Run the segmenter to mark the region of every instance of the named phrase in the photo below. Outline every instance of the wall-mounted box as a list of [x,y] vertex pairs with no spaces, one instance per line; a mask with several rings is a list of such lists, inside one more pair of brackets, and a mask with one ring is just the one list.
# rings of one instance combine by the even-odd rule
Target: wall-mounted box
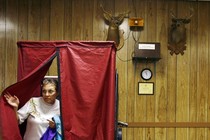
[[128,23],[130,27],[135,26],[143,27],[144,23],[144,20],[141,18],[131,17],[133,18],[129,18]]
[[136,46],[135,46],[133,59],[136,60],[145,60],[158,61],[160,58],[161,60],[160,55],[160,43],[153,43],[143,42],[139,42],[139,44],[138,42]]

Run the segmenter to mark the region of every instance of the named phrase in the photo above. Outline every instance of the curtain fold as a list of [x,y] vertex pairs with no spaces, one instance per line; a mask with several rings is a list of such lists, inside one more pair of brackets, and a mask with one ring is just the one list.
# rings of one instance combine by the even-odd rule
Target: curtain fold
[[75,42],[70,44],[67,48],[60,48],[60,55],[61,59],[60,68],[61,84],[62,114],[65,138],[68,140],[113,140],[114,138],[114,115],[115,108],[114,104],[115,96],[115,50],[113,44],[109,43],[94,43],[86,44]]
[[[59,50],[59,68],[61,96],[61,110],[63,129],[63,133],[65,140],[114,140],[115,120],[115,55],[116,51],[114,42],[96,42],[74,41],[70,42],[66,41],[54,41],[33,42],[27,41],[25,42],[18,42],[18,82],[4,90],[3,93],[7,91],[19,97],[22,105],[31,97],[40,95],[40,82],[47,72],[51,64],[53,59],[57,54],[55,50]],[[12,113],[12,109],[6,103],[1,95],[0,102],[0,128],[3,140],[17,140],[21,139],[18,130],[17,122],[14,113]],[[12,116],[6,117],[9,112]],[[8,129],[2,129],[6,127]],[[13,135],[10,135],[12,131]]]
[[[38,50],[35,46],[29,49],[27,47],[23,46],[19,46],[18,51],[18,71],[18,82],[6,88],[2,93],[0,99],[0,131],[1,129],[0,139],[5,140],[20,140],[22,139],[21,134],[19,130],[18,123],[13,108],[8,105],[3,96],[3,94],[8,92],[12,95],[15,95],[19,98],[20,102],[20,106],[18,107],[22,107],[32,96],[40,96],[40,82],[46,74],[51,64],[54,57],[56,56],[55,49],[52,50],[55,50],[51,52],[52,48],[48,48],[48,50],[45,48],[41,48]],[[37,56],[35,55],[39,53],[39,52],[48,52],[43,55]],[[33,62],[32,60],[31,58],[33,58]]]

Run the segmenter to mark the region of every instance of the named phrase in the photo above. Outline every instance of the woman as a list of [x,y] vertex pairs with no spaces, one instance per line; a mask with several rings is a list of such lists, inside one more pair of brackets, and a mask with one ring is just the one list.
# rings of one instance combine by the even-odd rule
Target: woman
[[52,117],[56,115],[60,115],[60,104],[58,100],[56,98],[58,95],[58,84],[56,80],[52,79],[44,79],[42,83],[42,97],[34,97],[29,100],[23,107],[18,110],[19,103],[19,99],[15,96],[11,96],[9,93],[4,95],[4,96],[8,103],[9,104],[13,107],[16,113],[19,124],[23,123],[27,118],[27,122],[26,131],[24,135],[24,140],[39,140],[47,129],[48,127],[53,128],[55,128],[55,123],[52,119]]

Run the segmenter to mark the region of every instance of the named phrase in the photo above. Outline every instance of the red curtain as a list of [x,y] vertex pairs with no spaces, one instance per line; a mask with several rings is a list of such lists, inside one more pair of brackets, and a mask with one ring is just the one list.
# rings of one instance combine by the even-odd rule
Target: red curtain
[[[55,57],[58,56],[58,64],[61,98],[61,111],[63,127],[63,133],[66,140],[114,140],[115,120],[115,46],[113,42],[71,42],[62,41],[58,42],[18,42],[18,49],[19,55],[18,60],[19,64],[18,69],[18,82],[7,88],[2,92],[9,92],[14,95],[18,96],[21,102],[21,107],[31,96],[40,96],[40,82],[46,73]],[[2,139],[7,140],[16,140],[21,139],[15,115],[11,107],[6,104],[2,96],[0,99],[0,127]]]

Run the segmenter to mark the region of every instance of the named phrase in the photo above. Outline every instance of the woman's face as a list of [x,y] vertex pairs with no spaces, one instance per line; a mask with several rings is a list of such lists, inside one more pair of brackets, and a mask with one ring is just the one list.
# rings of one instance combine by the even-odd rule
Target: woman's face
[[56,91],[56,88],[54,84],[48,83],[49,84],[43,85],[42,90],[42,95],[45,102],[50,104],[54,104],[56,98],[58,94]]

